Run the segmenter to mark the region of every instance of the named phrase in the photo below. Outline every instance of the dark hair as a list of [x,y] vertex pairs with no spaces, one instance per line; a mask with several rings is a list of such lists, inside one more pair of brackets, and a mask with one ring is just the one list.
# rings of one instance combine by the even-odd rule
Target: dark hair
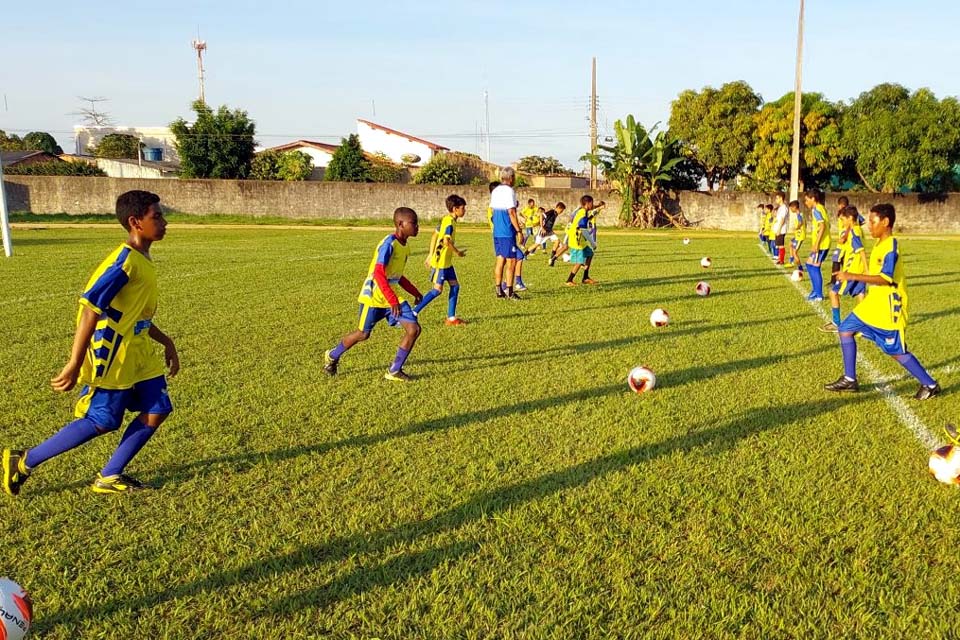
[[488,187],[490,192],[491,192],[496,188],[502,184],[498,181],[493,181],[489,183]]
[[845,207],[849,205],[849,199],[845,196],[840,196],[837,201],[837,205],[843,207]]
[[129,218],[133,217],[139,220],[143,219],[146,215],[151,206],[160,202],[160,197],[153,193],[141,190],[132,190],[122,194],[117,198],[116,205],[116,217],[125,230],[130,230],[129,222]]
[[583,195],[580,199],[580,206],[584,206],[588,203],[593,203],[593,197],[589,195]]
[[765,207],[764,203],[758,203],[756,206],[756,208],[760,209],[764,209]]
[[882,203],[874,205],[870,210],[870,213],[876,214],[878,217],[887,219],[889,223],[889,227],[893,229],[895,223],[896,217],[895,209],[894,205],[887,203]]
[[825,201],[824,193],[818,189],[809,189],[804,192],[804,196],[813,200],[819,204],[823,204]]
[[566,204],[561,201],[556,204],[555,209],[560,209],[565,210],[566,208]]
[[528,204],[535,204],[535,200],[531,198],[532,199],[528,199]]
[[771,204],[767,204],[766,203],[765,208],[767,211],[771,211],[774,210],[774,206]]
[[774,194],[782,200],[786,200],[786,193],[782,191],[778,191]]
[[411,208],[407,207],[398,207],[394,212],[393,217],[393,221],[395,225],[403,218],[408,218],[414,221],[418,220],[417,219],[417,215],[415,211]]
[[464,198],[456,194],[451,194],[446,198],[445,203],[446,208],[448,212],[453,212],[454,209],[458,207],[465,206],[466,202]]
[[859,216],[859,212],[855,206],[846,205],[840,210],[838,214],[840,217],[851,218],[856,218]]
[[788,207],[799,209],[800,209],[800,202],[797,200],[793,200],[789,202]]

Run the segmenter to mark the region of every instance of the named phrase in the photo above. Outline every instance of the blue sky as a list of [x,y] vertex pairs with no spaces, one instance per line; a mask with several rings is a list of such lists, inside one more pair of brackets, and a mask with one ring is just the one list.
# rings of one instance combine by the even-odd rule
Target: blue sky
[[[483,121],[483,91],[489,91],[493,161],[506,163],[528,154],[553,155],[575,169],[587,146],[591,56],[597,56],[601,135],[629,112],[648,125],[668,120],[670,103],[681,90],[743,79],[769,101],[792,90],[798,0],[706,2],[701,0],[674,2],[361,2],[58,2],[5,3],[0,59],[0,88],[7,105],[0,104],[0,128],[18,133],[47,129],[70,151],[79,95],[102,95],[117,125],[158,126],[190,114],[189,104],[197,95],[195,56],[189,42],[198,32],[208,42],[206,95],[209,104],[245,108],[257,123],[258,140],[267,147],[301,137],[332,142],[355,130],[355,118],[362,117],[465,151],[482,152],[475,133]],[[960,41],[954,32],[960,21],[960,3],[955,0],[807,0],[804,91],[820,91],[832,100],[848,100],[882,81],[898,82],[910,88],[929,87],[940,97],[960,94]]]

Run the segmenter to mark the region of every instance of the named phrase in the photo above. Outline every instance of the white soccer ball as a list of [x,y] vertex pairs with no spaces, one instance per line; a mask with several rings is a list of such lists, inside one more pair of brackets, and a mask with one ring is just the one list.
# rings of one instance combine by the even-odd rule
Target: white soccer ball
[[28,594],[15,582],[3,576],[0,580],[0,638],[7,640],[22,640],[30,630],[32,618],[32,603]]
[[932,452],[929,459],[928,466],[929,471],[938,481],[942,483],[955,485],[960,484],[960,453],[957,448],[951,445],[947,445],[939,448]]
[[650,320],[651,325],[655,327],[663,327],[668,325],[670,321],[669,315],[667,311],[661,308],[657,308],[651,313]]
[[705,281],[701,281],[696,284],[695,290],[698,295],[703,296],[707,296],[711,293],[711,288],[709,284]]
[[562,256],[563,263],[564,262],[570,262],[571,258],[570,254],[568,253],[564,253]]
[[794,282],[801,282],[803,279],[803,272],[799,269],[793,271],[790,278]]
[[707,257],[703,257],[700,262],[701,266],[704,268],[708,268],[712,265],[712,261],[711,258]]
[[652,370],[646,367],[640,366],[630,370],[627,381],[630,389],[636,393],[643,393],[652,390],[656,385],[656,377]]
[[683,242],[684,245],[689,245],[690,243],[690,239],[688,238],[684,238],[682,242]]

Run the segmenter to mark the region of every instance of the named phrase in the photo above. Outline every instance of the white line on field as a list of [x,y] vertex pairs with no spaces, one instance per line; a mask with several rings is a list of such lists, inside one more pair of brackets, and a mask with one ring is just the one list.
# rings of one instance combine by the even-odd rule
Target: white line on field
[[[930,450],[939,447],[942,443],[900,397],[896,395],[885,379],[883,374],[867,356],[863,354],[862,350],[858,350],[858,362],[862,364],[869,377],[876,385],[887,403],[916,438]],[[789,273],[781,265],[774,265],[779,268],[786,279],[801,295],[815,312],[826,322],[833,321],[822,308],[815,302],[806,300],[807,294],[799,284],[790,279]],[[764,246],[758,245],[762,251]]]

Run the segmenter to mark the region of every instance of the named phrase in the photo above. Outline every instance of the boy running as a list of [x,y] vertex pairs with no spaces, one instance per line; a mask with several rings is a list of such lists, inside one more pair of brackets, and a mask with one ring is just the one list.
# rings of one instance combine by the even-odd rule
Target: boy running
[[[157,195],[144,191],[128,191],[116,200],[116,215],[129,237],[104,260],[90,278],[81,297],[71,357],[63,369],[50,383],[54,390],[66,392],[79,383],[82,387],[75,409],[76,419],[39,445],[28,450],[4,449],[3,454],[3,490],[10,495],[18,495],[22,486],[39,465],[96,437],[119,429],[126,410],[138,413],[126,429],[116,450],[96,478],[91,488],[96,493],[127,493],[149,487],[124,473],[125,468],[146,444],[173,409],[168,394],[164,371],[167,366],[171,378],[179,371],[179,358],[173,341],[153,323],[158,301],[157,272],[149,254],[152,244],[164,238],[167,224]],[[164,359],[157,358],[151,340],[164,346]]]
[[823,301],[823,278],[821,270],[822,261],[826,258],[831,244],[829,226],[826,210],[824,206],[824,194],[818,190],[812,189],[805,192],[804,197],[805,205],[812,210],[812,219],[813,223],[812,234],[811,252],[806,263],[806,267],[811,283],[811,291],[807,299],[811,301]]
[[[865,274],[867,263],[863,241],[863,232],[858,222],[859,212],[855,207],[846,206],[839,212],[838,216],[840,223],[840,234],[843,239],[839,247],[839,256],[842,266],[842,271],[852,274]],[[841,282],[837,280],[830,286],[829,295],[832,311],[832,321],[822,325],[821,330],[825,332],[837,332],[840,321],[840,297],[846,295],[855,297],[862,301],[866,290],[866,285],[862,282],[849,281]]]
[[575,212],[567,229],[564,243],[556,249],[551,257],[551,266],[558,256],[569,248],[571,257],[571,271],[565,284],[569,287],[576,286],[574,279],[580,268],[584,267],[582,284],[598,284],[588,275],[593,258],[595,242],[590,227],[592,218],[590,214],[594,207],[594,202],[591,195],[583,195],[580,200],[581,207]]
[[563,202],[558,202],[553,209],[545,212],[542,216],[542,222],[540,231],[535,239],[535,244],[528,253],[528,255],[534,254],[539,246],[545,251],[548,241],[553,241],[553,245],[551,253],[553,253],[559,244],[559,238],[554,232],[554,227],[558,217],[564,213],[566,207]]
[[431,248],[425,265],[431,269],[431,280],[433,286],[414,309],[414,313],[418,316],[428,304],[442,293],[444,282],[451,286],[448,301],[448,316],[444,324],[451,326],[459,326],[467,323],[456,316],[456,309],[460,287],[455,270],[452,264],[453,256],[464,257],[466,252],[458,249],[454,243],[455,223],[465,215],[466,201],[458,195],[454,194],[446,197],[445,204],[448,214],[442,218],[431,239]]
[[359,323],[357,329],[343,337],[336,347],[324,353],[324,371],[330,376],[337,375],[340,357],[356,344],[367,339],[375,325],[385,318],[391,326],[399,323],[404,332],[394,361],[384,376],[385,380],[406,382],[412,379],[402,369],[417,340],[421,330],[416,315],[408,302],[394,291],[393,286],[397,285],[412,296],[416,305],[424,298],[417,288],[402,274],[409,255],[408,239],[418,236],[419,229],[417,214],[409,207],[398,207],[394,213],[395,232],[385,237],[377,246],[359,295]]
[[914,397],[919,400],[926,400],[939,394],[942,389],[907,348],[905,334],[908,316],[906,291],[899,242],[893,235],[895,220],[895,207],[890,204],[878,204],[871,208],[868,221],[871,236],[877,240],[869,259],[868,274],[857,274],[841,271],[838,275],[839,282],[859,282],[867,285],[866,296],[840,324],[839,335],[843,358],[844,374],[834,382],[824,386],[827,391],[859,391],[856,373],[857,346],[854,335],[859,334],[875,342],[883,352],[897,360],[921,385]]
[[528,199],[526,207],[521,212],[524,223],[524,232],[523,239],[520,245],[522,249],[528,240],[534,236],[536,228],[539,226],[539,213],[534,199]]

